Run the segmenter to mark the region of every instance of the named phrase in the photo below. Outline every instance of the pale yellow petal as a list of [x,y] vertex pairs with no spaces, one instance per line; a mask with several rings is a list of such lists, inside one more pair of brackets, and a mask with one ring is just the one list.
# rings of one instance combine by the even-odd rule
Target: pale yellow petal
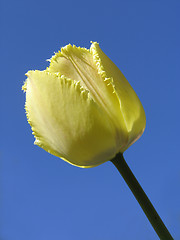
[[105,110],[97,104],[91,97],[88,91],[83,88],[78,82],[66,78],[57,73],[51,73],[47,71],[29,71],[27,75],[28,77],[25,84],[26,96],[26,109],[28,119],[36,139],[35,143],[50,153],[62,158],[74,165],[82,167],[93,167],[111,159],[117,152],[116,129]]
[[128,141],[127,128],[124,119],[123,114],[120,110],[120,102],[113,85],[111,75],[107,76],[105,71],[102,69],[101,62],[96,52],[90,51],[84,48],[73,46],[69,44],[51,58],[50,68],[46,69],[50,72],[58,72],[74,80],[79,81],[81,85],[90,92],[90,95],[99,106],[105,110],[114,125],[116,129],[116,142],[118,151],[121,151],[126,145]]
[[120,107],[123,117],[127,130],[128,138],[128,142],[124,148],[122,148],[122,151],[126,150],[130,145],[140,137],[144,130],[145,129],[146,121],[145,113],[142,105],[138,97],[133,89],[122,73],[119,69],[105,54],[100,48],[98,43],[94,42],[91,46],[90,50],[93,54],[97,56],[97,59],[100,59],[101,67],[105,72],[106,77],[112,77],[115,91],[119,99],[120,103]]

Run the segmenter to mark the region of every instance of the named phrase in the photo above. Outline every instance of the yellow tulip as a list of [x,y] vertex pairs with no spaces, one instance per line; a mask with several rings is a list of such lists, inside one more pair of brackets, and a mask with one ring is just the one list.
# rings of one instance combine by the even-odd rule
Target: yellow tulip
[[26,105],[25,105],[28,121],[32,128],[33,133],[35,137],[35,144],[52,154],[59,157],[72,164],[81,167],[93,167],[112,159],[118,152],[122,153],[141,136],[145,128],[146,120],[144,110],[140,101],[136,94],[124,76],[118,68],[104,53],[100,48],[98,43],[92,42],[90,49],[82,48],[70,45],[65,46],[51,58],[49,67],[43,71],[29,71],[26,75],[28,77],[22,89],[26,92]]

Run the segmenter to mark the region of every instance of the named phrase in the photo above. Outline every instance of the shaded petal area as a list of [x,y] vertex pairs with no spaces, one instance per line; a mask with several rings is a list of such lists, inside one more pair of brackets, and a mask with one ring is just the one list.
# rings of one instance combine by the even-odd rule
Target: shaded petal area
[[36,139],[35,144],[43,148],[50,153],[55,155],[74,165],[82,167],[93,167],[111,159],[114,157],[117,151],[116,134],[116,128],[103,108],[98,105],[91,97],[88,90],[84,89],[78,82],[67,78],[58,73],[53,73],[46,71],[29,71],[27,74],[28,77],[24,86],[26,93],[26,109],[28,120],[31,126]]
[[124,119],[123,114],[120,108],[120,102],[113,84],[112,79],[110,74],[107,78],[106,72],[102,69],[101,62],[97,57],[97,51],[90,51],[87,49],[74,46],[70,45],[70,44],[60,49],[62,50],[56,54],[51,58],[50,67],[46,70],[52,73],[59,72],[67,77],[80,82],[81,86],[89,91],[90,95],[99,106],[104,109],[107,114],[114,125],[116,129],[116,136],[115,136],[118,152],[122,150],[127,144],[128,140],[127,129]]

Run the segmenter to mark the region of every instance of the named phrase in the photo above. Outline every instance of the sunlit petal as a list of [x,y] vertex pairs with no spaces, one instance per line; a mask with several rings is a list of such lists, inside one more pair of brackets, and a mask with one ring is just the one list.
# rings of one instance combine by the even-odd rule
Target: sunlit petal
[[105,54],[100,48],[98,43],[94,42],[91,46],[90,51],[94,53],[92,54],[97,54],[97,58],[99,58],[101,62],[101,66],[105,71],[107,77],[111,76],[113,80],[113,83],[115,90],[120,102],[120,110],[123,116],[124,122],[126,126],[127,129],[128,141],[126,144],[125,148],[122,149],[123,151],[128,148],[131,144],[141,136],[145,128],[146,120],[145,113],[142,105],[138,97],[133,89],[122,73],[119,69]]

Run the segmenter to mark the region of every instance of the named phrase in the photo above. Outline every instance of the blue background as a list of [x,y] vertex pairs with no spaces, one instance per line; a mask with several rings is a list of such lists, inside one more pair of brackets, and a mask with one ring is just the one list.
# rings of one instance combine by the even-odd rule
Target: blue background
[[138,141],[126,151],[124,155],[129,165],[175,239],[180,239],[180,201],[179,116],[179,96],[180,84],[179,80],[180,38],[179,25],[180,21],[179,12],[180,6],[179,1],[113,1],[60,1],[55,0],[7,1],[3,0],[0,7],[1,35],[0,39],[1,51],[1,118],[0,171],[0,240],[9,240],[118,240],[123,239],[154,240],[159,239],[127,186],[113,165],[109,162],[92,169],[81,169],[70,165],[46,152],[33,144],[34,139],[26,119],[24,108],[25,94],[20,90],[25,78],[25,73],[31,69],[43,70],[49,65],[45,60],[49,58],[63,46],[69,43],[89,48],[91,40],[99,42],[102,49],[119,67],[135,90],[144,106],[147,119],[147,126],[144,134]]

